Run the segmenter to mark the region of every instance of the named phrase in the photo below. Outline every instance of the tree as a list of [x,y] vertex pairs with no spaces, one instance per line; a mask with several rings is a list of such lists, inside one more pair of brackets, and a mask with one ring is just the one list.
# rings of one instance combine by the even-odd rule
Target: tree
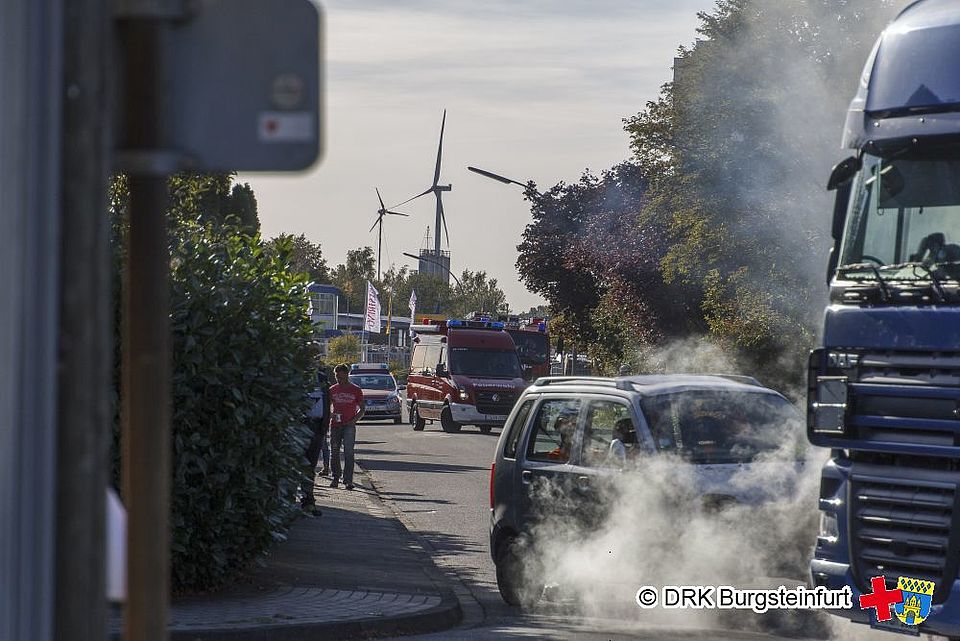
[[495,313],[506,312],[507,306],[505,293],[500,288],[496,279],[489,279],[485,271],[472,271],[464,269],[460,277],[460,281],[453,289],[453,297],[450,309],[451,315],[462,317],[474,311],[481,311]]
[[236,172],[226,173],[199,173],[181,172],[170,179],[171,202],[174,208],[187,212],[193,212],[202,222],[218,226],[228,223],[233,228],[238,229],[252,236],[259,232],[260,226],[255,195],[249,184],[233,184]]
[[[290,270],[296,273],[304,273],[310,281],[317,283],[328,283],[330,278],[330,273],[319,243],[314,243],[307,239],[305,235],[280,234],[280,235],[266,242],[266,250],[278,255],[289,266]],[[281,247],[285,247],[284,251],[280,251]]]
[[360,339],[354,335],[344,335],[331,339],[329,342],[326,361],[335,365],[343,363],[352,363],[359,362],[361,357],[361,346]]
[[640,164],[623,163],[597,177],[586,172],[576,184],[555,186],[542,196],[533,195],[533,221],[524,232],[517,265],[526,287],[546,297],[555,318],[554,329],[565,337],[568,344],[586,346],[596,360],[614,367],[632,350],[691,330],[698,323],[698,309],[687,302],[691,299],[684,285],[665,283],[660,273],[660,264],[670,246],[666,223],[649,212],[648,181]]
[[375,280],[375,270],[376,262],[374,252],[369,246],[348,251],[346,262],[335,267],[331,273],[331,280],[343,293],[342,309],[357,313],[365,309],[366,301],[366,283]]
[[848,0],[788,0],[772,3],[749,0],[720,0],[712,13],[700,13],[702,40],[690,49],[681,49],[675,68],[675,82],[664,87],[659,99],[625,122],[635,160],[654,179],[649,214],[668,222],[671,244],[660,265],[666,283],[683,283],[697,293],[699,310],[708,331],[724,345],[744,352],[760,367],[785,380],[793,375],[782,366],[797,361],[813,338],[823,300],[821,281],[829,242],[827,215],[832,204],[822,187],[831,164],[838,159],[837,144],[854,83],[877,33],[904,1],[882,0],[866,5]]

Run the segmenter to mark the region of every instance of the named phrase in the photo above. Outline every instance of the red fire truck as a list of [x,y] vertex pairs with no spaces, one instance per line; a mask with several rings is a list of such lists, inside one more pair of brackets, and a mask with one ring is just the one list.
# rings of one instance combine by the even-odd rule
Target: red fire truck
[[427,421],[439,421],[445,432],[458,432],[464,424],[476,425],[486,434],[495,426],[502,426],[519,395],[527,385],[514,341],[500,322],[452,319],[444,321],[427,321],[423,324],[411,326],[415,336],[406,393],[410,419],[414,430],[423,430]]
[[532,380],[551,374],[550,345],[546,319],[537,317],[525,319],[521,319],[517,317],[501,317],[500,319],[505,325],[505,329],[512,337],[517,347],[517,351],[523,366],[529,369]]

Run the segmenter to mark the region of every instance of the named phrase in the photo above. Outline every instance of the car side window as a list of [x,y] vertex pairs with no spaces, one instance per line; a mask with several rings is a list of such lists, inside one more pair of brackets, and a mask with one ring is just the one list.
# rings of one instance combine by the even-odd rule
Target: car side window
[[542,402],[532,425],[533,432],[528,444],[527,460],[561,463],[569,461],[581,403],[579,399],[549,399]]
[[581,459],[583,466],[622,468],[628,459],[634,456],[637,446],[636,428],[628,405],[614,400],[594,400],[589,403],[586,415]]
[[520,437],[523,432],[523,428],[527,421],[527,418],[534,403],[534,399],[529,399],[520,406],[511,424],[505,428],[507,435],[503,455],[506,458],[515,459],[518,445]]

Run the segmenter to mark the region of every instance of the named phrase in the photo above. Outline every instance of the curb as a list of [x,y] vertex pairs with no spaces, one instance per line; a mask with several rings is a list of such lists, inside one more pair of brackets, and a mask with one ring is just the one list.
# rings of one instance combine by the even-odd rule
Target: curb
[[172,630],[168,633],[170,641],[338,641],[343,640],[431,633],[445,630],[456,625],[462,617],[459,601],[451,591],[445,589],[441,596],[441,603],[436,607],[415,614],[386,618],[369,618],[350,621],[297,624],[265,625],[246,627],[207,629],[184,631]]

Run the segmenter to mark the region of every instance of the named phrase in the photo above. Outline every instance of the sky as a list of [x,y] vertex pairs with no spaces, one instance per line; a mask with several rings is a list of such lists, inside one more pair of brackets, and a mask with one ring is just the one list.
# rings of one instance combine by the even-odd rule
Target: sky
[[[577,181],[586,169],[599,173],[631,156],[621,119],[637,114],[671,78],[673,58],[679,46],[693,44],[698,12],[712,9],[715,0],[522,0],[327,0],[322,3],[323,80],[322,133],[324,151],[318,163],[305,172],[286,175],[240,174],[255,190],[264,239],[283,233],[302,234],[320,245],[330,266],[343,262],[349,249],[377,245],[376,231],[369,232],[378,210],[376,186],[389,207],[427,189],[432,182],[443,110],[447,110],[441,181],[454,187],[442,196],[449,230],[452,271],[482,270],[499,282],[512,308],[523,311],[544,301],[524,288],[516,271],[517,245],[531,214],[520,187],[499,183],[466,170],[469,164],[524,182],[534,180],[540,188]],[[384,226],[382,265],[415,265],[401,253],[419,253],[428,225],[434,235],[435,199],[431,193],[398,209],[410,217],[387,216]]]

